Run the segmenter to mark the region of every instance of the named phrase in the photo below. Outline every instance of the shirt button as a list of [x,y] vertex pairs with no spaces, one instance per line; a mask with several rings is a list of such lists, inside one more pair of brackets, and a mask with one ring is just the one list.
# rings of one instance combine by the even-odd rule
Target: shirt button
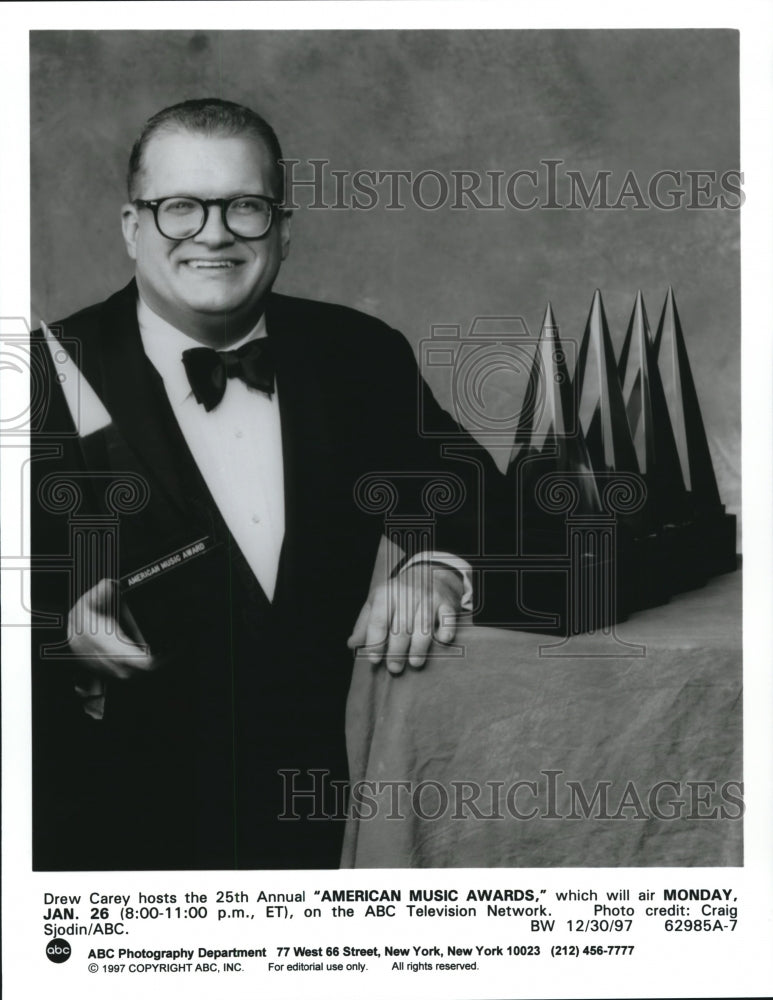
[[239,429],[238,428],[235,432],[235,434],[236,438],[240,438],[239,439],[243,437],[243,430]]
[[253,523],[258,524],[260,523],[261,519],[259,515],[255,513],[253,513],[251,519]]

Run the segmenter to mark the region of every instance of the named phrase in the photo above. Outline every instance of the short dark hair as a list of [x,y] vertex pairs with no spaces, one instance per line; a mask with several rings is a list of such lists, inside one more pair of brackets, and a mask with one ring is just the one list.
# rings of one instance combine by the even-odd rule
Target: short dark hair
[[148,119],[133,146],[130,155],[127,176],[128,197],[132,200],[136,195],[137,178],[142,173],[144,152],[152,137],[158,133],[184,130],[195,133],[230,137],[245,134],[251,135],[264,143],[275,166],[276,198],[283,199],[284,175],[282,165],[282,152],[277,136],[270,124],[260,114],[245,106],[217,98],[202,98],[188,100],[163,109]]

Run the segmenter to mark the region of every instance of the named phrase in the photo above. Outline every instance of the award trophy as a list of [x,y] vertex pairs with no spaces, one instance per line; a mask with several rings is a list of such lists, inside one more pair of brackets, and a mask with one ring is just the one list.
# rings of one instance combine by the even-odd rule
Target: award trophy
[[689,505],[663,387],[657,363],[642,294],[638,291],[618,365],[624,401],[640,471],[646,487],[650,523],[656,530],[649,535],[652,564],[651,578],[667,579],[674,593],[700,586],[706,581],[698,556],[698,537],[689,513]]
[[727,513],[721,501],[673,291],[669,288],[659,322],[654,346],[676,444],[682,474],[687,493],[688,514],[694,526],[698,541],[697,550],[700,569],[707,575],[727,572],[736,569],[736,517]]
[[507,474],[516,515],[519,559],[519,610],[537,616],[538,623],[531,627],[545,632],[563,634],[592,630],[609,624],[611,602],[606,593],[611,552],[606,533],[608,523],[577,417],[577,402],[552,309],[548,303],[530,373],[526,401],[522,409]]
[[[601,294],[597,288],[594,295],[580,348],[575,379],[578,390],[579,419],[594,472],[599,484],[605,479],[611,483],[623,473],[629,482],[635,479],[647,490],[642,477],[627,415]],[[619,512],[617,522],[615,561],[617,598],[620,614],[668,602],[671,593],[664,568],[657,523],[652,504],[647,493],[642,504]]]

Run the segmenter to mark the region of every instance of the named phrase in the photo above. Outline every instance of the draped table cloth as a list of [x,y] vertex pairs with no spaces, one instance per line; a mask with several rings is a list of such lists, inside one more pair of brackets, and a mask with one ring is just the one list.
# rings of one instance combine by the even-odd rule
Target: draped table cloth
[[460,628],[453,648],[435,647],[426,667],[395,677],[361,657],[356,660],[347,711],[347,740],[353,789],[341,867],[512,867],[731,866],[742,864],[742,702],[741,571],[710,580],[705,588],[673,597],[671,603],[633,615],[610,634],[581,635],[567,642],[537,634],[468,626]]

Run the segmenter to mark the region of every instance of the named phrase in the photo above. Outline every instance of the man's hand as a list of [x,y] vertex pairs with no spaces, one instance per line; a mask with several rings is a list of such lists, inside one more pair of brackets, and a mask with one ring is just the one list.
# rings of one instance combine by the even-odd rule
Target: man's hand
[[347,644],[350,648],[365,647],[372,664],[385,659],[388,670],[394,674],[402,673],[406,660],[414,669],[423,666],[433,639],[446,645],[454,639],[463,591],[463,583],[459,574],[436,564],[417,562],[392,579],[374,586],[358,617],[356,624]]
[[[70,611],[68,622],[68,642],[73,653],[82,659],[84,669],[96,678],[111,678],[127,680],[139,674],[153,670],[157,665],[127,608],[123,607],[118,621],[118,585],[114,580],[103,579],[82,595]],[[94,696],[96,685],[84,683],[75,688],[82,697]]]

